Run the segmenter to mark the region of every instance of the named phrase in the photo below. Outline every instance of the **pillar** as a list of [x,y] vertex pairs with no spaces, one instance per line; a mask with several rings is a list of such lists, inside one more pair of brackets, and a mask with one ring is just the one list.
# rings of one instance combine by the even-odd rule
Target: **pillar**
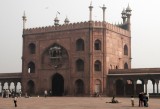
[[10,87],[11,83],[9,81],[8,83],[8,89],[10,92]]
[[17,82],[14,82],[15,88],[15,94],[17,91]]
[[136,92],[136,86],[137,82],[135,81],[133,82],[134,86],[134,96],[136,96],[137,92],[136,94],[137,90]]
[[105,22],[105,12],[106,8],[104,4],[102,8],[103,12],[103,22]]
[[157,88],[157,95],[159,92],[159,82],[160,81],[156,82]]
[[155,82],[152,82],[153,86],[153,93],[155,93]]
[[147,86],[148,82],[146,80],[144,84],[145,84],[145,93],[147,93]]

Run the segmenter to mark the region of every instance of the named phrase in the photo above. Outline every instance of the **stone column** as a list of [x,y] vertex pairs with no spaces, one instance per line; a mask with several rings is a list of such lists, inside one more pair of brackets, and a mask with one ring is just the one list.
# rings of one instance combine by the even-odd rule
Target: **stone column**
[[153,86],[153,93],[155,93],[155,82],[152,82]]
[[[126,80],[123,80],[124,92],[124,96],[126,96]],[[125,81],[125,82],[124,83],[124,81]]]
[[157,86],[157,95],[159,92],[159,82],[156,82]]
[[15,94],[17,91],[17,84],[18,83],[14,82],[15,88]]
[[10,92],[10,87],[11,83],[9,81],[8,83],[8,89]]
[[148,82],[146,81],[144,82],[145,86],[145,93],[147,93],[147,86]]
[[135,81],[133,82],[134,86],[134,95],[135,97],[137,93],[136,92],[136,83],[138,82]]
[[1,82],[2,90],[4,89],[4,82]]

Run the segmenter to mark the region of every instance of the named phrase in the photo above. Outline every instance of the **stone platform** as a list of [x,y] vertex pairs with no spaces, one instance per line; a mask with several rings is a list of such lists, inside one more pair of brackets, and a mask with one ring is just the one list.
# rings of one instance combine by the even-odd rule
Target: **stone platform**
[[130,98],[115,98],[121,103],[112,104],[114,103],[105,103],[111,101],[111,98],[109,97],[46,97],[48,98],[41,97],[37,97],[23,98],[25,97],[18,98],[18,103],[17,101],[18,107],[14,107],[13,98],[1,98],[0,96],[0,109],[15,109],[13,108],[22,109],[139,109],[143,108],[142,109],[146,108],[151,109],[160,109],[160,98],[150,98],[149,101],[149,107],[138,107],[138,98],[135,98],[135,107],[131,107],[131,103]]

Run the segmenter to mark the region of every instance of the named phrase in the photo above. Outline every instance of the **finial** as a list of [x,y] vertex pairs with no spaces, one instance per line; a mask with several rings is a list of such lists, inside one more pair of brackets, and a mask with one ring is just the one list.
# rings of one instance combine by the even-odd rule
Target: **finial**
[[126,12],[127,11],[131,12],[132,11],[128,3],[128,7],[126,8]]
[[91,0],[90,5],[91,7],[92,5],[92,0]]
[[24,13],[22,17],[23,21],[23,29],[25,29],[25,24],[27,20],[25,13],[25,10]]

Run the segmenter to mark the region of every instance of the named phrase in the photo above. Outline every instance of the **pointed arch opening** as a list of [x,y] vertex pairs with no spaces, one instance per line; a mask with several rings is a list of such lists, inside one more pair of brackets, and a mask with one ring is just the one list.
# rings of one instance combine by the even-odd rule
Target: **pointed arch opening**
[[83,80],[79,79],[75,81],[75,94],[78,95],[83,95],[84,93],[84,84]]
[[29,50],[30,54],[35,54],[36,49],[36,45],[34,43],[30,43],[29,46]]
[[79,71],[84,71],[84,61],[82,59],[78,59],[76,62],[76,70]]
[[125,43],[124,48],[124,55],[127,55],[128,57],[128,47]]
[[101,50],[101,42],[98,38],[96,41],[95,39],[94,45],[94,49],[97,50]]
[[140,79],[139,78],[136,82],[136,93],[137,95],[142,92],[144,92],[144,82]]
[[124,69],[128,69],[128,64],[126,62],[124,65]]
[[124,85],[123,80],[118,79],[116,82],[116,95],[121,96],[125,95],[124,94]]
[[28,73],[35,73],[35,64],[33,62],[29,62],[28,67]]
[[76,42],[76,50],[79,51],[84,51],[84,40],[82,39],[78,39]]
[[63,96],[64,92],[64,80],[63,76],[57,73],[54,75],[53,74],[52,81],[52,95],[55,96]]
[[27,84],[28,90],[27,88],[27,92],[28,96],[31,96],[35,94],[35,85],[34,81],[30,80],[29,80]]
[[127,81],[126,79],[125,91],[126,95],[131,95],[129,96],[134,95],[134,85],[133,80],[129,79]]
[[94,64],[94,67],[95,71],[101,71],[101,62],[98,60],[96,60]]
[[101,80],[97,79],[95,81],[95,93],[100,94],[101,92]]

